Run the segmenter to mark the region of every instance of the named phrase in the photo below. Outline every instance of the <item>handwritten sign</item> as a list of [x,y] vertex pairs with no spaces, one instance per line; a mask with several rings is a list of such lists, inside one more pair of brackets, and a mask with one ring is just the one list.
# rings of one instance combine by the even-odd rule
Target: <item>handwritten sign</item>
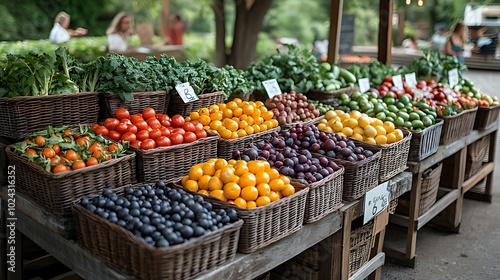
[[390,180],[379,185],[365,194],[364,203],[364,224],[365,224],[387,208],[390,200]]
[[450,87],[453,87],[459,83],[459,77],[458,70],[456,67],[448,72],[448,78]]
[[194,91],[194,89],[190,86],[189,82],[185,82],[187,83],[179,84],[175,86],[176,90],[183,101],[185,103],[187,103],[199,100],[198,96],[197,95]]
[[402,76],[401,75],[397,75],[392,77],[392,81],[395,87],[399,89],[399,90],[403,90],[404,89],[402,80]]
[[367,92],[370,88],[370,85],[369,78],[363,78],[358,80],[359,88],[360,92],[363,93]]
[[282,92],[275,78],[270,80],[267,80],[262,82],[269,97],[270,98],[274,97],[274,96],[282,94]]
[[408,85],[408,86],[412,87],[416,86],[417,82],[416,80],[416,76],[414,72],[413,73],[405,74],[405,80]]

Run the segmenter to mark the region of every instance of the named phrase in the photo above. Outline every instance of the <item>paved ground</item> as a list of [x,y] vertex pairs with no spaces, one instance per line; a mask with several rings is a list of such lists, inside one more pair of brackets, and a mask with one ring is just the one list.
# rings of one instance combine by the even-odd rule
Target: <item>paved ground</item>
[[[417,245],[417,267],[414,269],[387,262],[382,269],[382,279],[420,280],[437,279],[491,280],[500,278],[500,148],[497,148],[494,187],[494,196],[492,204],[465,199],[460,234],[443,233],[433,229],[425,227],[419,231]],[[500,71],[495,72],[483,71],[469,71],[464,75],[469,78],[485,92],[500,97]],[[500,136],[496,147],[500,147]],[[387,234],[395,234],[395,229]]]

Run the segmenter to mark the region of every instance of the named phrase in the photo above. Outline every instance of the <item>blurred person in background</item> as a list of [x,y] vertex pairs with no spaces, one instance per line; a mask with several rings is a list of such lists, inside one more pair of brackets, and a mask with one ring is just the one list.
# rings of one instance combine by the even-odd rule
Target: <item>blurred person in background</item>
[[113,19],[110,26],[106,31],[108,43],[108,52],[114,52],[119,53],[128,51],[129,46],[129,39],[133,33],[132,24],[132,17],[128,14],[124,12],[119,12]]
[[183,45],[183,35],[185,27],[181,17],[179,14],[175,14],[170,18],[166,36],[165,37],[164,43],[168,45]]
[[444,27],[440,27],[433,35],[431,38],[431,42],[434,50],[439,51],[441,51],[447,40],[446,31]]
[[464,64],[464,49],[466,29],[464,22],[460,20],[461,21],[457,21],[451,30],[451,34],[448,38],[443,48],[443,52],[444,54],[457,57],[458,61],[462,64]]
[[87,30],[80,27],[75,30],[68,29],[70,21],[70,16],[66,12],[60,11],[56,16],[54,25],[49,35],[49,41],[53,43],[60,44],[65,43],[69,41],[71,37],[82,36],[87,35]]

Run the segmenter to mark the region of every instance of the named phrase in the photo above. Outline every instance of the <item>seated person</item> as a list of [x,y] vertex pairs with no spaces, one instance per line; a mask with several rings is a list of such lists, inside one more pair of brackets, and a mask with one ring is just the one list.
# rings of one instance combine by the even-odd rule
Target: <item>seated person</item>
[[110,26],[107,30],[108,50],[109,52],[113,52],[120,53],[128,51],[128,42],[132,33],[132,17],[124,12],[119,12],[114,18]]
[[50,33],[49,37],[49,41],[53,43],[60,44],[65,43],[69,41],[71,37],[76,36],[82,36],[87,34],[87,30],[79,27],[75,30],[68,29],[70,21],[70,17],[67,13],[63,12],[59,12],[56,17],[54,25]]

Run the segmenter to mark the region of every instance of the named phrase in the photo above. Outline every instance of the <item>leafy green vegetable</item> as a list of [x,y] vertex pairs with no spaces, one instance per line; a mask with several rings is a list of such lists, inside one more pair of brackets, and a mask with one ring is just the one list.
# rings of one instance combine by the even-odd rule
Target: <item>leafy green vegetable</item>
[[400,67],[399,71],[402,73],[408,73],[415,72],[418,79],[435,78],[437,82],[441,82],[444,83],[448,82],[448,72],[453,69],[457,67],[459,73],[459,77],[461,77],[463,71],[467,70],[466,65],[462,65],[457,59],[456,57],[444,55],[438,52],[424,51],[424,55],[418,59],[413,61],[411,64]]

